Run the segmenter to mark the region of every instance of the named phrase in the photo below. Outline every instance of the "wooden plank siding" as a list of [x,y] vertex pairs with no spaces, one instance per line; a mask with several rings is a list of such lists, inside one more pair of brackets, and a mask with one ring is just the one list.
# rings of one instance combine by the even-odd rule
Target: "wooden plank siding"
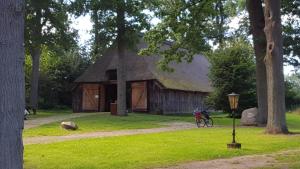
[[72,100],[72,106],[73,112],[97,112],[104,111],[105,105],[105,88],[103,84],[93,83],[82,83],[84,84],[79,84],[73,89]]
[[72,108],[74,113],[77,113],[82,111],[82,85],[80,84],[78,85],[73,89],[72,94]]
[[204,99],[207,95],[207,93],[197,92],[192,92],[176,90],[165,89],[161,87],[159,83],[153,80],[148,82],[149,104],[149,111],[153,113],[160,114],[177,114],[192,113],[194,109],[198,107],[202,108],[204,104]]
[[144,112],[148,110],[148,99],[147,82],[145,81],[141,82],[132,82],[131,85],[131,107],[132,111],[136,112],[137,111],[142,111]]

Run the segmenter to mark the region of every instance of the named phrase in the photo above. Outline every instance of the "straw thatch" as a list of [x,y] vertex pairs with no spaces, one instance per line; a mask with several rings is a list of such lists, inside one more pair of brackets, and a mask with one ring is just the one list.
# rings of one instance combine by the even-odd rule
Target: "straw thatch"
[[[212,89],[207,75],[209,70],[209,62],[204,56],[200,55],[196,55],[192,63],[187,63],[185,62],[177,64],[173,63],[170,65],[176,70],[173,72],[165,72],[157,68],[156,64],[159,59],[159,56],[139,56],[136,51],[127,50],[125,55],[126,57],[126,62],[124,63],[126,68],[126,77],[127,81],[154,80],[156,80],[162,84],[164,88],[169,89],[189,91],[203,92],[207,93],[212,91]],[[117,49],[110,49],[102,56],[81,75],[75,82],[78,83],[95,83],[104,82],[108,81],[106,74],[106,71],[110,70],[117,69]],[[142,42],[137,45],[138,50],[146,47],[145,43]]]

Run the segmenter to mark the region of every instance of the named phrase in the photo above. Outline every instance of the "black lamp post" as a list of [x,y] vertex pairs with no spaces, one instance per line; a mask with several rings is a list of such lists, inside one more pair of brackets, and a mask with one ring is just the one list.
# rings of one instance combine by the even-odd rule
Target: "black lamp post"
[[236,142],[235,137],[236,133],[235,132],[235,112],[238,106],[239,94],[233,93],[232,93],[228,95],[229,103],[230,103],[230,107],[232,111],[233,119],[233,125],[232,138],[233,136],[232,141],[232,143],[227,144],[227,146],[228,148],[239,149],[241,148],[241,144]]

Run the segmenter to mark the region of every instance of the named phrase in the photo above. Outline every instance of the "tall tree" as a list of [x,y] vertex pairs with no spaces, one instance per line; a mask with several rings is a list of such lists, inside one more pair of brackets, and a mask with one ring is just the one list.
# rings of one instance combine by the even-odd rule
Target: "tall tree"
[[283,35],[284,55],[284,61],[298,69],[300,68],[300,15],[299,4],[300,6],[299,0],[286,0],[282,1],[282,12],[283,18],[286,18],[284,22],[283,23]]
[[267,80],[268,102],[268,119],[266,131],[271,134],[282,133],[287,133],[288,131],[286,123],[285,112],[285,99],[284,86],[283,63],[283,50],[282,31],[281,16],[280,12],[281,6],[281,0],[276,1],[272,0],[265,0],[264,16],[265,20],[265,27],[264,29],[266,37],[267,43],[266,53],[265,60],[267,76]]
[[125,35],[125,30],[126,32],[125,23],[125,11],[126,5],[124,0],[119,0],[117,3],[116,12],[117,10],[117,16],[116,20],[117,26],[117,39],[118,53],[117,82],[117,98],[118,102],[117,106],[118,114],[121,115],[125,115],[127,114],[126,109],[126,66],[128,65],[124,65],[126,57],[125,50],[126,52]]
[[38,87],[39,75],[40,59],[43,45],[54,47],[58,45],[62,45],[60,47],[68,48],[72,41],[74,43],[73,39],[74,34],[69,31],[69,24],[67,12],[67,7],[66,3],[62,0],[42,0],[44,1],[36,0],[26,0],[25,29],[26,51],[31,55],[32,59],[31,89],[30,92],[30,105],[34,113],[38,107]]
[[[134,49],[136,43],[139,39],[139,35],[138,35],[141,31],[149,28],[148,16],[144,11],[146,7],[147,2],[140,0],[114,0],[108,1],[104,0],[100,1],[93,0],[89,1],[85,0],[78,0],[73,3],[74,10],[77,11],[77,15],[84,13],[92,13],[92,20],[94,23],[94,30],[95,42],[92,44],[96,44],[96,48],[100,47],[99,43],[102,43],[103,49],[113,46],[117,47],[118,54],[117,81],[118,90],[117,95],[117,107],[118,115],[126,115],[126,81],[125,77],[127,65],[124,64],[126,57],[126,49]],[[100,38],[100,35],[105,35],[105,38]]]
[[[183,1],[179,0],[171,1],[157,0],[152,2],[152,3],[156,16],[160,18],[162,21],[145,34],[145,40],[148,44],[148,48],[141,50],[141,55],[147,55],[158,54],[162,57],[158,64],[161,69],[169,71],[174,70],[167,65],[172,61],[179,62],[184,60],[188,62],[192,61],[194,54],[201,52],[211,49],[207,39],[214,40],[216,36],[214,28],[214,22],[211,21],[216,17],[215,6],[215,1]],[[171,41],[170,48],[161,48],[166,41]]]
[[24,64],[24,45],[23,47],[24,39],[24,0],[0,0],[0,7],[1,14],[0,25],[0,93],[1,97],[0,98],[0,168],[7,169],[23,169],[23,154],[22,133],[25,104],[24,77],[23,62]]
[[257,93],[258,113],[258,124],[263,125],[267,124],[268,109],[267,90],[267,84],[266,69],[265,65],[264,60],[266,53],[266,37],[264,32],[265,22],[263,9],[261,0],[247,0],[247,9],[248,9],[251,28],[250,31],[253,36],[254,49],[256,58],[256,89]]

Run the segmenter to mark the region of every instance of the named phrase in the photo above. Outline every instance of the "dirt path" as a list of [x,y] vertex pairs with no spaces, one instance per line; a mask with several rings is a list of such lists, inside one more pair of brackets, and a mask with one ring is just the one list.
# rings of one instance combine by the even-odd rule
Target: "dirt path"
[[61,115],[57,116],[45,117],[41,118],[31,119],[24,121],[24,129],[27,129],[37,127],[41,125],[50,123],[64,120],[72,118],[74,118],[88,116],[96,114],[100,114],[98,113],[73,113],[71,114]]
[[192,162],[164,168],[158,168],[161,169],[249,169],[262,167],[267,166],[271,164],[276,162],[276,160],[272,157],[265,155],[259,155],[255,156],[248,156],[236,157],[228,159],[219,159],[206,161]]
[[34,144],[45,144],[49,143],[60,142],[70,140],[76,140],[90,138],[95,138],[108,137],[117,136],[134,135],[138,134],[157,133],[169,131],[172,131],[188,129],[197,127],[192,123],[182,122],[176,122],[174,123],[167,123],[168,127],[157,128],[147,129],[139,129],[123,130],[104,132],[95,132],[78,134],[62,136],[45,136],[33,137],[23,138],[23,142],[25,145]]
[[279,168],[284,168],[282,169],[288,168],[287,164],[283,164],[275,159],[280,155],[286,156],[293,153],[298,152],[299,154],[300,150],[300,149],[295,149],[297,150],[293,150],[283,151],[278,153],[259,155],[252,155],[237,157],[226,159],[220,159],[205,161],[199,161],[186,163],[177,165],[178,166],[171,166],[163,168],[157,168],[160,169],[253,169],[258,168],[275,166]]

